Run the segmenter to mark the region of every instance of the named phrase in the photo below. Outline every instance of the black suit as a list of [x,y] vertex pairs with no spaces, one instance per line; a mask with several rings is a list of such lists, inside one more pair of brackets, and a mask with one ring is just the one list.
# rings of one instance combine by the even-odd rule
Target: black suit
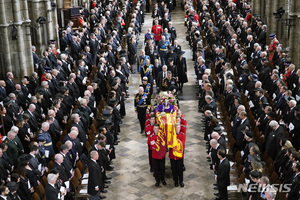
[[285,138],[285,132],[284,127],[280,126],[274,131],[272,131],[266,140],[266,150],[269,156],[274,160],[275,160],[277,154],[280,150],[280,140],[283,138]]
[[231,185],[230,184],[230,164],[227,158],[225,158],[219,165],[219,169],[217,172],[217,187],[219,191],[220,197],[222,200],[226,200],[228,199],[227,186]]
[[244,134],[242,132],[246,127],[250,128],[250,123],[248,119],[246,118],[243,122],[241,119],[241,122],[239,126],[238,125],[236,140],[237,145],[240,151],[244,149],[243,141],[244,139]]
[[212,164],[215,165],[215,170],[217,171],[219,167],[219,163],[220,161],[217,155],[217,151],[220,149],[226,150],[225,149],[222,145],[219,144],[217,148],[216,149],[212,148],[211,152],[211,156]]
[[58,200],[58,193],[59,193],[58,189],[49,184],[47,184],[45,188],[45,194],[46,200]]
[[81,126],[80,123],[78,123],[72,122],[70,127],[72,128],[74,126],[78,128],[78,132],[79,132],[78,136],[79,140],[85,144],[86,142],[86,136],[87,134],[84,128],[84,127]]
[[[100,190],[101,190],[102,185],[101,184],[102,177],[101,176],[101,169],[98,163],[90,159],[88,162],[89,175],[88,180],[88,194],[94,196],[98,195]],[[98,186],[99,190],[97,192],[94,188]]]
[[6,88],[6,94],[8,95],[14,91],[15,91],[15,82],[14,84],[13,80],[7,79],[5,81],[6,85],[5,90]]
[[295,174],[292,182],[291,189],[290,187],[291,191],[288,194],[288,200],[298,200],[299,198],[300,182],[300,176],[299,174]]
[[60,165],[57,163],[55,161],[52,167],[53,169],[56,168],[59,172],[59,179],[60,179],[64,182],[68,181],[69,179],[70,177],[71,179],[71,173],[62,165]]

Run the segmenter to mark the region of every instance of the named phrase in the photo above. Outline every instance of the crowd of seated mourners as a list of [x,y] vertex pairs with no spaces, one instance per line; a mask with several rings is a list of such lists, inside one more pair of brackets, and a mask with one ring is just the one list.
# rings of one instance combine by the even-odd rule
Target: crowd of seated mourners
[[[266,40],[267,25],[262,22],[258,15],[251,13],[251,5],[245,1],[239,1],[197,0],[196,2],[186,1],[184,7],[186,15],[187,39],[193,51],[194,68],[197,80],[199,101],[198,110],[204,113],[204,138],[207,142],[208,152],[208,160],[211,164],[211,169],[217,174],[220,161],[217,152],[223,148],[232,153],[239,183],[246,183],[243,194],[248,199],[299,199],[300,171],[299,155],[300,107],[300,70],[288,59],[283,47],[274,33],[269,35],[270,43],[267,47]],[[286,184],[290,189],[286,191],[277,190],[270,184]],[[227,199],[227,192],[218,190],[217,199]]]
[[[22,77],[20,82],[17,82],[13,72],[7,72],[5,80],[0,80],[1,119],[0,162],[0,197],[4,199],[51,199],[74,199],[74,195],[93,195],[93,190],[100,191],[99,198],[106,198],[103,194],[107,192],[111,177],[107,176],[107,171],[113,171],[113,161],[116,157],[115,152],[122,119],[126,114],[125,101],[128,96],[127,89],[128,78],[132,70],[130,60],[134,55],[127,55],[127,48],[130,40],[134,45],[143,24],[145,1],[96,1],[91,2],[91,9],[81,8],[80,26],[75,28],[71,20],[60,33],[60,46],[56,49],[55,44],[51,44],[39,56],[34,45],[32,49],[34,72],[30,75]],[[88,185],[83,179],[88,171],[89,151],[96,150],[99,157],[96,161],[101,169],[98,179],[99,187],[92,188],[88,187],[88,191],[83,193],[78,192],[82,185]]]

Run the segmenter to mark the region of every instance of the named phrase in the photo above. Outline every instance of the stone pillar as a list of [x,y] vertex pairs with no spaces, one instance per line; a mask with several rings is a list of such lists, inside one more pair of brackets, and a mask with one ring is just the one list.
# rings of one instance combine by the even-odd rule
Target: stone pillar
[[30,75],[33,71],[34,69],[33,64],[33,60],[31,48],[32,47],[31,38],[31,30],[30,26],[31,24],[31,20],[29,19],[28,2],[29,1],[25,0],[23,2],[23,7],[26,12],[24,13],[24,17],[25,19],[23,23],[25,27],[24,30],[25,35],[24,39],[25,49],[26,49],[25,52],[26,63],[27,73],[26,75]]
[[27,67],[25,61],[25,54],[23,31],[23,26],[22,28],[23,21],[21,20],[20,1],[18,0],[13,0],[13,8],[14,24],[17,28],[17,46],[18,52],[19,66],[14,66],[15,68],[19,67],[20,69],[20,77],[27,75]]
[[54,31],[52,15],[51,1],[50,0],[46,0],[48,1],[45,1],[46,6],[47,18],[46,16],[47,20],[47,24],[46,22],[48,36],[48,40],[53,39],[54,37]]
[[296,6],[300,6],[300,2],[297,0],[291,0],[291,9],[290,11],[289,18],[291,18],[291,22],[292,26],[290,28],[289,47],[289,57],[293,58],[292,59],[292,62],[298,67],[296,68],[300,68],[300,62],[299,58],[300,52],[299,48],[300,34],[300,27],[299,29],[300,23],[300,13],[296,10]]
[[261,7],[261,3],[260,0],[253,0],[252,7],[252,14],[259,14],[260,16],[261,13],[261,9],[260,11]]
[[[36,38],[37,43],[35,45],[38,53],[40,54],[42,51],[42,32],[41,28],[39,24],[36,24],[36,21],[40,15],[39,16],[40,11],[39,8],[39,4],[42,2],[39,0],[31,0],[30,12],[32,21],[32,27],[33,25],[37,33],[37,38]],[[45,15],[44,17],[46,17]]]
[[[4,61],[3,63],[5,68],[6,68],[6,72],[11,71],[12,71],[12,66],[11,62],[10,49],[9,40],[10,34],[8,34],[8,26],[9,26],[6,20],[4,1],[5,0],[0,0],[0,29],[2,34],[0,34],[0,37],[1,35],[3,42],[3,46],[0,48],[2,48]],[[4,74],[5,74],[5,72],[1,72]]]

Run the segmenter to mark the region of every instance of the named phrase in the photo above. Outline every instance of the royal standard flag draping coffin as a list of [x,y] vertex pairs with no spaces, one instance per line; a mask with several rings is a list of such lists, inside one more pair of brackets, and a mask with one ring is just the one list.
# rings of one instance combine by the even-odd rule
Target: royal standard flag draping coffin
[[[181,158],[183,155],[183,145],[181,141],[177,139],[177,135],[175,130],[176,120],[176,114],[175,112],[171,113],[161,113],[157,112],[157,122],[160,126],[160,129],[158,134],[158,138],[156,144],[158,148],[156,149],[160,149],[173,148],[173,152],[174,156]],[[163,154],[163,151],[159,151],[162,152]]]

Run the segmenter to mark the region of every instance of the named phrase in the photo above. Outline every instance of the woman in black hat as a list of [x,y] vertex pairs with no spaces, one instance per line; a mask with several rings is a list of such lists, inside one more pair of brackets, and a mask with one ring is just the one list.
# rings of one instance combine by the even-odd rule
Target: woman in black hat
[[16,125],[19,129],[18,135],[21,141],[22,145],[24,149],[24,153],[29,153],[29,151],[30,151],[28,146],[29,144],[32,140],[30,136],[30,127],[29,129],[24,126],[24,122],[23,115],[22,117],[21,115],[17,117],[16,121]]
[[[10,130],[13,125],[13,120],[11,116],[7,114],[7,112],[6,107],[5,107],[1,105],[0,106],[0,112],[1,116],[0,123],[2,126],[0,130],[0,135],[6,135],[6,133]],[[5,102],[4,104],[5,106],[10,106],[12,104],[10,103],[7,105],[6,104]]]
[[182,93],[183,84],[187,82],[188,82],[187,74],[187,70],[186,59],[187,58],[183,57],[183,54],[185,53],[184,51],[180,51],[178,54],[178,58],[176,60],[176,64],[178,72],[178,84],[179,88],[178,88],[181,92]]

